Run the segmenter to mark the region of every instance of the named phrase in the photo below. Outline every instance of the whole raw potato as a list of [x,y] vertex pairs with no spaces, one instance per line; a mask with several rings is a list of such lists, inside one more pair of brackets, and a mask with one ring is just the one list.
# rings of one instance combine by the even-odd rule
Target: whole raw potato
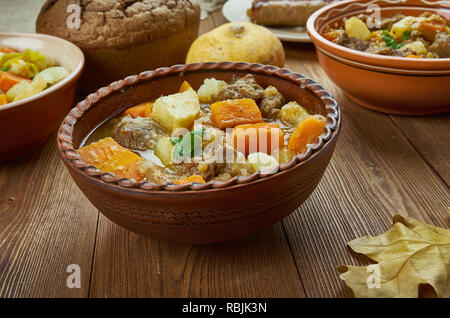
[[258,63],[272,65],[279,67],[284,67],[285,57],[283,47],[279,39],[274,36],[270,31],[263,27],[247,22],[236,22],[223,25],[201,36],[195,40],[190,49],[187,56],[186,63],[205,62],[220,62],[224,61]]

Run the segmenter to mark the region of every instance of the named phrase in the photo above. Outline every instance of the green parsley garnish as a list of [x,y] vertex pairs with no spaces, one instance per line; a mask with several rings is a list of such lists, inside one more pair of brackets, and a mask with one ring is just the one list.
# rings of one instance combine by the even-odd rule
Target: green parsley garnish
[[[382,37],[386,44],[388,46],[394,49],[399,49],[404,46],[403,45],[402,43],[396,43],[396,42],[390,35],[387,30],[383,30],[382,33]],[[410,34],[409,35],[410,37]]]
[[202,147],[202,139],[204,135],[205,129],[203,128],[199,130],[190,131],[191,132],[181,137],[175,138],[171,138],[171,143],[176,146],[173,152],[175,159],[182,161],[187,158],[199,157],[203,154]]
[[411,31],[404,31],[402,35],[402,41],[407,40],[409,40],[411,37]]

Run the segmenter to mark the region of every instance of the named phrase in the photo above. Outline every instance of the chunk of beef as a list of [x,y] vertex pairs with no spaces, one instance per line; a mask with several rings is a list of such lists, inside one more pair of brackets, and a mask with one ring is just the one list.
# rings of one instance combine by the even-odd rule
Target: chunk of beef
[[410,38],[412,42],[413,41],[414,41],[420,38],[423,38],[424,37],[422,33],[418,30],[414,30],[412,31],[411,32]]
[[164,184],[176,180],[182,179],[199,173],[195,163],[190,163],[183,165],[175,166],[168,170],[166,168],[162,167],[151,161],[146,160],[140,165],[140,169],[141,173],[145,175],[147,181],[156,184]]
[[437,32],[435,38],[434,42],[432,44],[429,48],[429,51],[437,55],[437,57],[442,58],[449,58],[450,56],[450,35],[444,32]]
[[126,116],[113,128],[113,137],[118,143],[127,148],[134,150],[139,150],[143,151],[154,148],[160,135],[166,135],[165,130],[157,123],[150,118],[144,117],[139,117],[133,118],[130,116]]
[[203,161],[199,163],[197,168],[199,172],[205,180],[216,180],[217,177],[222,176],[218,179],[223,179],[225,175],[230,175],[231,177],[238,176],[245,176],[251,174],[253,171],[251,165],[246,161],[245,156],[226,143],[225,136],[220,136],[206,146],[203,153]]
[[258,100],[262,97],[264,90],[261,86],[257,84],[255,80],[251,74],[247,74],[247,75],[237,80],[233,83],[225,86],[220,90],[216,98],[217,101],[220,101],[232,99],[238,99],[249,98],[254,100]]
[[386,55],[391,55],[393,49],[385,45],[381,45],[376,43],[371,43],[369,47],[364,51],[367,53],[377,54]]
[[364,51],[369,48],[370,44],[368,42],[360,40],[359,39],[350,37],[351,38],[347,38],[342,44],[344,46],[348,48],[360,51]]
[[337,30],[338,34],[338,35],[334,41],[336,44],[343,45],[343,43],[347,40],[347,36],[345,30],[341,29],[342,30]]
[[279,110],[285,102],[283,97],[275,87],[269,86],[264,91],[262,99],[260,103],[260,109],[263,116],[267,118],[275,118],[279,115]]

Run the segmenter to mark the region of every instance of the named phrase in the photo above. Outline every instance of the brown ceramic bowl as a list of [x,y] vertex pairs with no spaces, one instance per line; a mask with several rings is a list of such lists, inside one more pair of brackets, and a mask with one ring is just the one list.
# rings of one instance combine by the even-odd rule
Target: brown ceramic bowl
[[[281,220],[304,202],[317,186],[331,158],[339,133],[341,121],[340,110],[335,100],[320,84],[299,74],[275,67],[255,64],[224,62],[182,65],[150,71],[115,82],[91,95],[72,109],[60,127],[57,140],[60,155],[77,185],[95,207],[114,222],[134,232],[157,239],[189,243],[212,243],[238,238],[263,229]],[[182,82],[186,79],[196,90],[207,77],[230,81],[236,73],[254,75],[259,84],[263,86],[274,85],[289,100],[294,100],[327,117],[327,129],[316,145],[310,145],[305,153],[296,157],[289,163],[281,165],[277,173],[266,175],[256,173],[248,177],[236,177],[226,182],[210,182],[206,184],[190,184],[186,185],[139,183],[129,179],[119,179],[108,173],[104,173],[80,160],[76,150],[91,131],[111,115],[120,113],[127,107],[177,91]]]
[[387,113],[405,115],[424,115],[442,113],[450,110],[450,58],[435,59],[392,57],[365,53],[347,48],[331,42],[320,35],[326,26],[341,22],[343,18],[352,16],[367,12],[367,7],[371,4],[378,5],[381,9],[381,17],[388,17],[400,13],[407,15],[417,16],[426,11],[436,12],[448,20],[450,16],[449,1],[403,0],[386,0],[364,1],[352,0],[340,2],[323,8],[314,13],[307,22],[307,30],[316,48],[319,61],[327,74],[340,88],[344,90],[350,99],[368,108]]
[[0,146],[0,163],[15,158],[32,150],[42,144],[59,125],[72,106],[78,79],[84,66],[84,56],[80,49],[71,43],[62,39],[51,36],[39,34],[7,33],[0,33],[0,47],[7,46],[22,51],[28,48],[38,51],[46,56],[50,57],[70,71],[70,75],[66,78],[53,86],[34,96],[15,102],[0,106],[0,135],[2,139]]

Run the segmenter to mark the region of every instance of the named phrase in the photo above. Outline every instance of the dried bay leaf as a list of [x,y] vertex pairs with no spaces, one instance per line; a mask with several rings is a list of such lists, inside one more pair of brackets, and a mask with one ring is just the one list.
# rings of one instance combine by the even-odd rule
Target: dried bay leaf
[[378,263],[367,266],[341,266],[337,269],[341,272],[340,278],[353,290],[356,297],[418,297],[419,286],[427,284],[433,287],[439,297],[450,297],[450,230],[428,225],[409,217],[397,215],[394,218],[394,225],[392,229],[381,235],[376,237],[367,236],[350,241],[348,244],[352,250],[365,255]]

